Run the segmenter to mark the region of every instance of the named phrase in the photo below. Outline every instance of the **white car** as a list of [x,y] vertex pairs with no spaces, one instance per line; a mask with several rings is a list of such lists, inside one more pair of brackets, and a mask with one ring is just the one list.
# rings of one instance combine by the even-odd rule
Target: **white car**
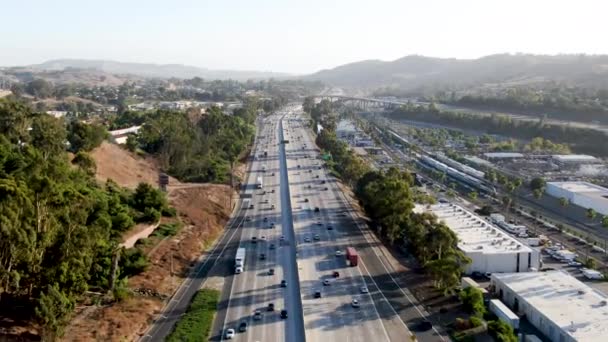
[[363,286],[360,288],[360,292],[363,294],[365,294],[369,293],[369,289],[365,286]]
[[261,310],[256,310],[254,313],[253,318],[254,320],[258,320],[262,319],[262,314]]
[[331,285],[331,281],[330,283],[329,279],[325,279],[323,282],[324,287],[325,286],[327,286]]
[[226,329],[224,338],[226,339],[230,339],[234,338],[235,334],[235,330],[231,328],[230,329]]
[[353,298],[351,304],[352,307],[355,308],[359,308],[360,306],[360,304],[358,300],[359,299]]
[[235,272],[235,274],[241,274],[243,272],[243,268],[241,267],[236,267]]
[[341,250],[337,250],[335,253],[335,257],[336,256],[338,257],[343,255],[343,252]]
[[311,241],[310,237],[307,237],[303,240],[306,242],[311,242]]

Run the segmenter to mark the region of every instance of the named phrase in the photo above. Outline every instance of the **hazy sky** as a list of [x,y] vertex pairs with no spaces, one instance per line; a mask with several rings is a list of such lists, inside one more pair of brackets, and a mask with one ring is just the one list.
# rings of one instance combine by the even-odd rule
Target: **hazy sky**
[[178,63],[218,69],[246,69],[306,73],[364,59],[392,60],[409,54],[418,54],[431,56],[468,58],[503,52],[608,54],[608,39],[607,0],[367,0],[302,0],[298,1],[276,0],[115,0],[92,1],[86,0],[0,0],[0,66],[40,63],[48,59],[65,58],[107,59],[132,62]]

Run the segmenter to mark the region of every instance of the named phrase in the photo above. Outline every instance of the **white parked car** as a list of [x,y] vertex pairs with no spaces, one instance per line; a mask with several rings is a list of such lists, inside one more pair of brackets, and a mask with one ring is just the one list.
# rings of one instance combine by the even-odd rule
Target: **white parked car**
[[363,286],[360,288],[360,292],[363,294],[365,294],[369,293],[369,289],[365,286]]
[[360,306],[360,304],[358,300],[359,299],[353,298],[351,304],[352,307],[355,308],[359,308]]
[[337,256],[342,256],[343,254],[343,252],[341,250],[337,250],[335,253],[336,256],[339,257]]

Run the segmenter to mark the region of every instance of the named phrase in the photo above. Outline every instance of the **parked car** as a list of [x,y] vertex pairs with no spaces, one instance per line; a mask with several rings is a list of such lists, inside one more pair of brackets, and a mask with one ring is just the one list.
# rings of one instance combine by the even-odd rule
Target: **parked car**
[[314,297],[315,298],[321,298],[322,294],[321,296],[321,291],[317,290],[316,292],[315,290]]
[[283,287],[287,287],[287,283],[286,280],[282,280],[280,286]]
[[283,320],[284,319],[288,318],[288,315],[287,310],[282,310],[280,316]]
[[339,272],[338,271],[334,271],[332,274],[333,277],[336,278],[340,276]]
[[331,285],[331,282],[327,279],[326,278],[323,282],[324,287],[325,286],[327,286]]
[[369,289],[365,286],[363,286],[360,288],[360,292],[363,294],[365,294],[369,293]]
[[256,320],[260,320],[262,319],[262,315],[261,310],[257,310],[254,312],[253,319]]
[[242,321],[239,326],[239,332],[246,332],[247,330],[247,323],[246,321]]
[[270,268],[267,273],[269,275],[274,275],[275,273],[274,268]]
[[359,299],[353,298],[351,304],[352,307],[355,308],[359,308],[360,306],[360,304],[358,300]]
[[269,303],[267,307],[267,311],[271,312],[274,311],[275,307],[274,303]]

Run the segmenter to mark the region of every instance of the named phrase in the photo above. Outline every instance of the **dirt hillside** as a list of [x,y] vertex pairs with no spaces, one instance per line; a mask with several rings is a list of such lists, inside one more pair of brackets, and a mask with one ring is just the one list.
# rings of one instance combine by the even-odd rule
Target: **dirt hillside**
[[[144,158],[136,155],[115,144],[104,141],[100,146],[91,152],[91,155],[95,160],[97,167],[97,171],[96,175],[97,179],[104,182],[108,179],[112,179],[121,186],[133,189],[141,182],[146,182],[152,184],[157,184],[160,170],[156,162],[153,158],[149,157]],[[179,184],[179,182],[175,179],[170,176],[170,185]]]
[[[148,289],[168,298],[185,278],[190,268],[209,246],[221,233],[231,214],[231,195],[236,199],[236,195],[227,185],[179,183],[171,179],[168,196],[171,205],[176,208],[184,227],[176,236],[156,241],[153,245],[145,246],[143,251],[149,256],[150,266],[146,271],[130,279],[128,285],[131,290]],[[63,341],[136,341],[160,311],[165,303],[156,297],[132,296],[125,301],[105,306],[97,306],[93,305],[80,307],[78,313],[66,329]],[[110,177],[123,186],[135,187],[140,181],[150,181],[155,183],[158,173],[153,160],[132,156],[129,152],[109,143],[105,143],[93,152],[98,169],[97,179],[104,180]]]

